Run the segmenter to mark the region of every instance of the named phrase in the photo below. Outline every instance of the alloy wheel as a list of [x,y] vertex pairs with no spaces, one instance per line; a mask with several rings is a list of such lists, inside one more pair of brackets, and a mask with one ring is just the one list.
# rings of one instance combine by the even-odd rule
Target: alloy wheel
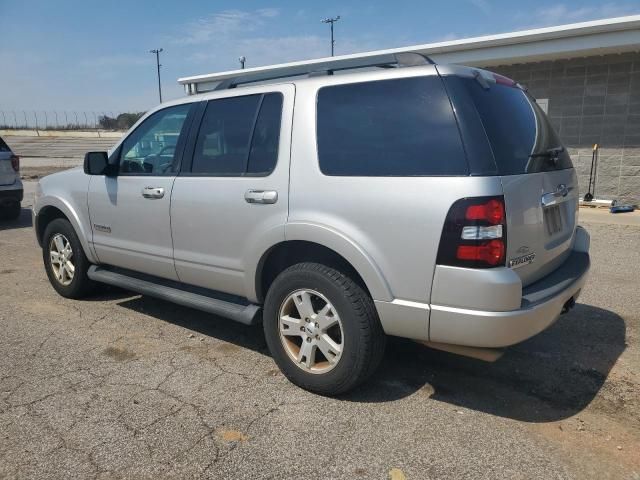
[[339,363],[343,350],[344,343],[342,323],[336,309],[323,295],[316,291],[307,289],[301,289],[293,292],[286,297],[279,310],[279,329],[280,339],[290,359],[300,368],[310,373],[323,374],[333,369]]
[[51,266],[54,276],[58,282],[64,286],[68,286],[73,281],[75,270],[75,266],[72,260],[73,254],[73,250],[68,238],[59,233],[52,236],[49,246],[49,255]]

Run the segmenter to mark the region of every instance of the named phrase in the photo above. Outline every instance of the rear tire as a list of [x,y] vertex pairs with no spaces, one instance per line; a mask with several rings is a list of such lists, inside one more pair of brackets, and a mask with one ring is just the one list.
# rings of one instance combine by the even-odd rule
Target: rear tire
[[60,295],[66,298],[77,299],[82,298],[91,292],[95,287],[95,283],[87,277],[88,270],[91,265],[84,253],[82,246],[76,233],[69,221],[59,218],[51,221],[45,230],[42,245],[43,259],[47,275],[52,286]]
[[304,389],[323,395],[338,395],[358,386],[374,373],[382,360],[386,338],[372,300],[363,288],[346,275],[330,267],[315,263],[300,263],[290,267],[277,276],[267,293],[264,307],[263,324],[266,339],[270,352],[283,374],[293,383]]

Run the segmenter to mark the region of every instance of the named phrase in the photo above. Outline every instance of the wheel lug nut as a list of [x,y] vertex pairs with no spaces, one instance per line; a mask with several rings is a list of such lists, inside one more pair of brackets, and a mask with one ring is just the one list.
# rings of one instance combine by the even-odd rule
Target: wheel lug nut
[[301,326],[300,329],[300,331],[304,331],[305,330],[304,327]]
[[319,328],[319,326],[320,328],[319,323],[316,322],[315,325],[316,328]]
[[311,337],[307,337],[306,341],[309,343],[312,341]]

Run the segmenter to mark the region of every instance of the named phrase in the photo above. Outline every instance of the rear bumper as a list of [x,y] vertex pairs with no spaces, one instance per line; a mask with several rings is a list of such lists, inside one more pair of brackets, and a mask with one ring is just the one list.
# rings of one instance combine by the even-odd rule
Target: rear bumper
[[513,270],[506,268],[487,269],[479,270],[437,266],[432,289],[431,304],[396,299],[390,302],[376,300],[375,304],[384,330],[388,334],[418,340],[481,348],[497,348],[512,345],[530,338],[553,324],[566,306],[573,305],[586,281],[590,266],[589,247],[590,241],[588,233],[579,226],[574,237],[573,249],[562,265],[545,277],[523,289],[519,277]]
[[572,304],[577,298],[586,281],[590,265],[588,234],[583,229],[579,230],[573,251],[564,263],[556,270],[542,279],[522,289],[522,294],[519,308],[505,311],[480,310],[437,305],[431,305],[429,329],[430,341],[459,345],[478,347],[502,347],[512,345],[530,338],[553,324],[568,303]]

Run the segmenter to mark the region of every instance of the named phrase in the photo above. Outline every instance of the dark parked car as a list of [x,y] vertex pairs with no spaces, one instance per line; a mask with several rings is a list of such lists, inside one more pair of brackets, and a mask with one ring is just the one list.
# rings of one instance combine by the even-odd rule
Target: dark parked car
[[13,153],[9,146],[0,137],[0,217],[4,218],[15,219],[20,215],[20,203],[23,198],[23,187],[19,173],[19,157]]

